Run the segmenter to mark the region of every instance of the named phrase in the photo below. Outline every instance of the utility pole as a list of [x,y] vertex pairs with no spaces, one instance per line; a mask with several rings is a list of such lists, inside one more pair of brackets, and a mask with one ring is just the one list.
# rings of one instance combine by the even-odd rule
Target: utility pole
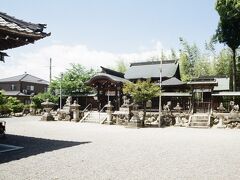
[[59,99],[60,103],[59,101],[60,109],[62,109],[62,83],[63,77],[63,73],[61,73],[60,77],[61,75],[60,82],[60,101]]
[[50,72],[49,77],[49,81],[51,84],[52,76],[52,58],[50,58],[50,62],[49,71],[50,71],[49,74]]
[[161,108],[162,105],[161,100],[162,102],[162,97],[161,99],[162,93],[161,95],[162,91],[162,60],[163,60],[161,56],[160,61],[160,72],[159,76],[160,74],[159,85],[160,89],[159,100],[159,122],[158,126],[161,127],[161,122],[162,110],[162,106]]

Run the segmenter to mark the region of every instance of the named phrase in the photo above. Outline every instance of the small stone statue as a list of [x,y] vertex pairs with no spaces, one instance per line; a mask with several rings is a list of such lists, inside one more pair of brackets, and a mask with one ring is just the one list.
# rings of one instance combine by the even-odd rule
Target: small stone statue
[[239,110],[239,105],[238,104],[233,106],[233,111],[238,112]]
[[217,110],[220,112],[224,112],[226,110],[225,107],[224,108],[222,101],[219,106],[218,108],[217,106]]
[[120,107],[128,107],[130,102],[129,98],[128,100],[126,96],[123,96],[123,105]]
[[68,97],[66,100],[66,104],[64,105],[69,106],[71,105],[72,98],[73,97],[69,96]]
[[170,111],[171,101],[168,101],[166,105],[163,106],[163,110],[165,111],[169,111],[168,112]]
[[172,108],[175,110],[179,112],[183,109],[182,108],[178,102],[176,106],[177,107]]

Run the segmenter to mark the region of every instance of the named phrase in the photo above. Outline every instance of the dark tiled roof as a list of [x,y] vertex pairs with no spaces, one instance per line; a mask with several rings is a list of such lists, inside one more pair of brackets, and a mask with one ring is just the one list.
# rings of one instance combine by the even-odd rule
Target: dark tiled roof
[[124,73],[119,72],[111,69],[107,68],[101,66],[102,70],[102,73],[104,73],[119,77],[124,78]]
[[46,81],[40,78],[33,76],[29,74],[23,74],[21,75],[15,76],[7,78],[1,79],[0,78],[0,83],[3,82],[16,82],[20,81],[25,82],[29,82],[39,84],[44,84],[48,85],[49,83]]
[[14,17],[7,15],[6,13],[0,12],[0,27],[5,27],[11,30],[15,30],[20,32],[31,33],[31,34],[47,36],[48,34],[42,31],[46,28],[46,24],[36,24],[17,19]]
[[50,36],[50,33],[43,32],[47,25],[43,24],[36,24],[17,19],[14,17],[10,16],[5,13],[0,12],[0,50],[6,50],[11,48],[15,48],[21,46],[26,45],[30,43],[34,43],[35,41],[43,38],[47,36]]
[[[149,61],[151,62],[146,62],[132,63],[130,66],[130,67],[125,74],[125,78],[128,79],[132,80],[135,79],[140,79],[159,78],[160,76],[160,61]],[[162,68],[162,77],[165,78],[169,78],[174,77],[179,67],[179,64],[175,61],[163,61]]]

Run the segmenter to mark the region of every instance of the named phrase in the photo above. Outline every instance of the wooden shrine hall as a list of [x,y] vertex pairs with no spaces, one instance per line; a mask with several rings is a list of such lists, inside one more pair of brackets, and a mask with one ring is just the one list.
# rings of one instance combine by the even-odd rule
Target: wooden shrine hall
[[[111,101],[113,106],[115,110],[118,110],[122,103],[122,98],[123,94],[122,89],[124,83],[131,82],[135,82],[138,80],[145,80],[150,79],[154,83],[159,84],[160,61],[148,61],[144,62],[131,63],[128,69],[125,74],[107,68],[101,67],[102,71],[90,79],[87,83],[89,85],[95,89],[97,93],[97,104],[101,107],[97,109],[103,108],[105,104],[106,105],[108,101]],[[172,98],[175,95],[179,99],[182,97],[189,101],[189,96],[192,96],[188,93],[180,93],[186,91],[187,87],[185,83],[180,80],[180,76],[179,65],[177,61],[170,60],[163,61],[162,68],[162,87],[165,92],[170,92]],[[154,98],[152,101],[152,105],[154,109],[158,109],[159,102],[159,98]],[[166,98],[162,98],[165,103],[169,98],[169,93],[165,93]],[[173,93],[179,92],[176,94]]]

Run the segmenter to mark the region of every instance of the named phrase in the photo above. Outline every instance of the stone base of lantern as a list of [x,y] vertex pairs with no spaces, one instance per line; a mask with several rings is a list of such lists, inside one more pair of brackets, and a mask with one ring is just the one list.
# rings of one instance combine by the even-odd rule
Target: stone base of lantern
[[44,121],[54,121],[54,117],[49,113],[44,113],[42,116],[41,120]]
[[133,117],[132,117],[128,123],[127,127],[130,128],[138,128],[142,127],[142,123],[137,113],[134,113]]

